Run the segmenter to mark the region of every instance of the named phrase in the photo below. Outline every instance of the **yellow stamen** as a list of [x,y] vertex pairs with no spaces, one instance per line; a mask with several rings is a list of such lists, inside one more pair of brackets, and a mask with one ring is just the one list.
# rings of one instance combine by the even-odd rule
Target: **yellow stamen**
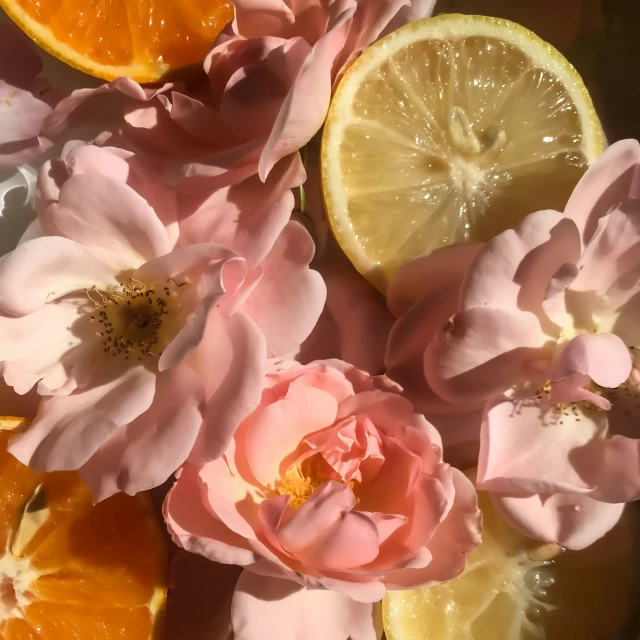
[[[297,510],[312,496],[315,491],[326,482],[332,479],[319,463],[311,458],[289,467],[285,475],[278,480],[275,487],[275,491],[280,495],[289,495],[289,505]],[[345,484],[353,490],[355,485],[354,480],[343,484]]]

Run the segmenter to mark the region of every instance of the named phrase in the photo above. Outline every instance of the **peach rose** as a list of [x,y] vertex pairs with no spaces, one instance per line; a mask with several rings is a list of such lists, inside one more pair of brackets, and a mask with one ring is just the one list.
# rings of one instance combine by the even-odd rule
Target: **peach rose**
[[362,640],[375,637],[370,604],[381,599],[386,590],[423,587],[456,577],[466,566],[467,555],[480,541],[481,517],[472,483],[458,470],[443,462],[439,435],[387,378],[370,376],[338,360],[293,366],[267,375],[260,405],[241,425],[224,457],[201,466],[186,465],[165,503],[165,517],[174,541],[185,548],[219,562],[240,564],[246,569],[237,586],[232,611],[236,638],[296,640],[299,616],[305,617],[309,638],[349,637]]

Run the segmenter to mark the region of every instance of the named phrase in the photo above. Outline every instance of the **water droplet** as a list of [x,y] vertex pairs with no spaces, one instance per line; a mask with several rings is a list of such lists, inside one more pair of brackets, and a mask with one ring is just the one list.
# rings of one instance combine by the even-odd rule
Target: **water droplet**
[[525,614],[528,620],[535,623],[541,620],[544,613],[544,608],[540,606],[536,605],[530,605],[526,610]]

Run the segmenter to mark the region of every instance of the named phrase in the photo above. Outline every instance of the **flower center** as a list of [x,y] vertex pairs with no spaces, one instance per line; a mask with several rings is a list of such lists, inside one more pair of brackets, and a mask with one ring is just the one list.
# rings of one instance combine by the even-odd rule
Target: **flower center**
[[275,487],[275,491],[280,495],[289,495],[289,505],[298,510],[312,496],[314,492],[326,482],[330,480],[335,480],[343,483],[353,490],[355,485],[355,481],[344,482],[331,476],[318,459],[316,455],[300,463],[292,465],[287,471],[285,475],[278,480]]
[[146,357],[158,357],[177,332],[175,328],[177,316],[182,316],[182,305],[178,289],[186,283],[178,285],[172,279],[164,283],[148,285],[130,277],[127,281],[121,282],[119,289],[106,293],[93,288],[85,290],[88,297],[95,309],[89,320],[101,325],[95,335],[100,338],[104,352],[115,357],[121,356],[127,361],[130,357],[142,360]]
[[317,465],[312,465],[306,460],[301,463],[293,465],[288,469],[284,477],[280,478],[276,485],[276,490],[279,495],[289,495],[289,503],[294,509],[298,509],[310,498],[314,491],[322,485],[326,480],[317,473]]

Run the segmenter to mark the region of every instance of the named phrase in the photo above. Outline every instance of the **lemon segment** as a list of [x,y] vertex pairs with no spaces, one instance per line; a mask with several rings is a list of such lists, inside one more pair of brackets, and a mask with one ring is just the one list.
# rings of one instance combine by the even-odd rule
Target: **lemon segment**
[[399,265],[411,258],[448,243],[475,240],[484,241],[540,208],[562,209],[580,176],[604,148],[604,136],[589,95],[578,73],[559,52],[526,29],[509,21],[486,17],[449,14],[410,23],[369,48],[346,73],[336,91],[324,129],[322,152],[322,180],[326,210],[337,240],[358,270],[383,292]]
[[484,519],[483,543],[470,555],[469,565],[463,574],[450,582],[423,590],[388,592],[383,601],[383,621],[387,640],[597,640],[614,637],[623,624],[636,596],[633,586],[634,573],[638,567],[638,548],[632,541],[637,538],[638,514],[633,504],[616,527],[593,545],[581,551],[565,551],[556,545],[542,545],[523,536],[510,527],[496,511],[486,493],[479,491],[479,503]]

